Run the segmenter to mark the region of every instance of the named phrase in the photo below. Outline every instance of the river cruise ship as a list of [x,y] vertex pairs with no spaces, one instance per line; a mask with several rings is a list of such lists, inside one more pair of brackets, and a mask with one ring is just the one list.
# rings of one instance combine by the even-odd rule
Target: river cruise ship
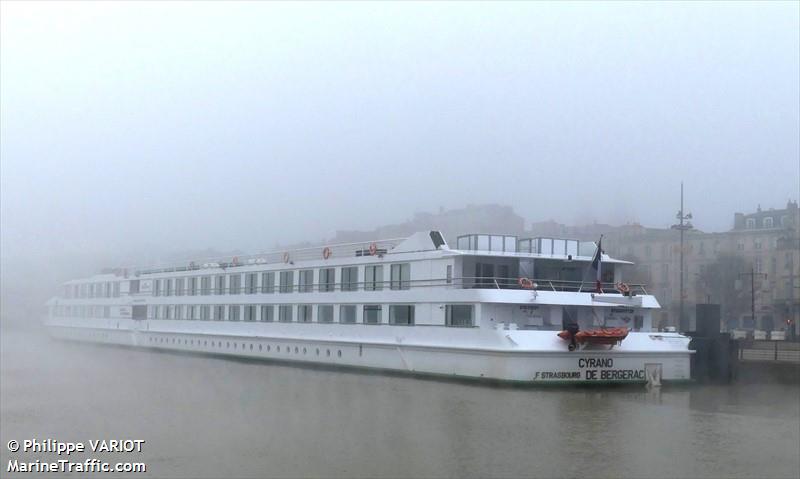
[[690,379],[690,339],[677,333],[653,331],[651,314],[660,304],[640,285],[623,283],[622,271],[629,263],[606,256],[595,243],[553,238],[520,238],[504,235],[472,234],[458,237],[454,248],[436,231],[416,233],[408,238],[300,249],[142,269],[117,269],[65,283],[59,296],[48,300],[47,329],[58,338],[164,350],[408,372],[419,374],[533,383],[634,382],[657,384]]

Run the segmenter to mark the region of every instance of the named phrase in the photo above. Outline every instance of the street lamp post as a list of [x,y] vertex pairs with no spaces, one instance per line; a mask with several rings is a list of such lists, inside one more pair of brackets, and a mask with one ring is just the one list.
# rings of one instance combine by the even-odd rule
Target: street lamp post
[[691,213],[684,213],[684,193],[683,182],[681,182],[681,192],[680,209],[676,215],[679,223],[671,226],[672,229],[677,229],[680,233],[679,272],[680,276],[679,283],[679,329],[683,332],[689,328],[685,323],[684,318],[684,232],[693,228],[692,224],[688,220],[692,219]]

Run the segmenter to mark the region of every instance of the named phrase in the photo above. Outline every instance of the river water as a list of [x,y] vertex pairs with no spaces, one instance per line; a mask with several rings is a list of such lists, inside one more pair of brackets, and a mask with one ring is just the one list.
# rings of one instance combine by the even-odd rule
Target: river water
[[55,453],[9,453],[8,440],[44,439],[85,442],[94,439],[145,439],[142,453],[80,455],[108,460],[145,462],[148,470],[134,477],[681,477],[797,477],[800,470],[800,386],[773,383],[724,386],[690,386],[652,390],[636,388],[519,388],[253,362],[53,341],[35,331],[4,331],[2,335],[0,399],[1,477],[32,477],[21,473],[6,473],[9,461],[57,460]]

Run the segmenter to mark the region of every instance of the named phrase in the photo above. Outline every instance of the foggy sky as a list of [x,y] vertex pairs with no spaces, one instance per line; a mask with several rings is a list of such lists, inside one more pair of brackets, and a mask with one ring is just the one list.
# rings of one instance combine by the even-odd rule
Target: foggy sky
[[172,250],[208,247],[265,250],[276,242],[319,241],[339,229],[367,228],[408,219],[414,212],[463,207],[468,203],[506,203],[530,221],[553,219],[567,223],[638,221],[649,226],[669,226],[678,208],[679,181],[686,181],[686,203],[700,229],[717,232],[731,227],[733,211],[753,211],[757,205],[780,208],[800,194],[799,3],[546,4],[542,3],[229,3],[149,2],[86,4],[3,2],[0,27],[0,184],[3,257],[153,249]]

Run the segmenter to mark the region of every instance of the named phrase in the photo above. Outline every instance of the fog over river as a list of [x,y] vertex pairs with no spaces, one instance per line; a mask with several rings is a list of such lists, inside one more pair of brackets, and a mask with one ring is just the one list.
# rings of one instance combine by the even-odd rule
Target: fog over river
[[131,477],[714,477],[796,477],[800,468],[800,385],[693,386],[650,391],[644,388],[521,388],[295,366],[54,341],[35,331],[5,329],[2,335],[2,461],[4,474],[10,459],[53,461],[56,454],[9,454],[7,442],[32,438],[87,442],[91,439],[145,439],[142,454],[85,454],[76,458],[96,457],[105,461],[139,461],[147,464],[147,472]]

